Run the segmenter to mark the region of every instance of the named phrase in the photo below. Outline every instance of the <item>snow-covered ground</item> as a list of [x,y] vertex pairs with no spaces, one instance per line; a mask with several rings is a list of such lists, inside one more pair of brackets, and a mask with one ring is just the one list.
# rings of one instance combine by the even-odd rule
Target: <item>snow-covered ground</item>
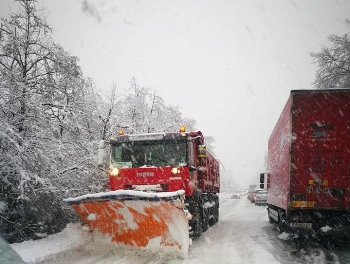
[[220,194],[220,219],[218,224],[212,227],[198,239],[193,241],[187,257],[183,258],[173,253],[160,250],[155,252],[122,246],[112,246],[102,237],[96,237],[92,239],[89,233],[83,230],[76,224],[71,224],[62,232],[37,241],[29,241],[11,245],[27,263],[48,263],[52,264],[59,263],[102,263],[106,264],[113,263],[159,263],[177,264],[181,263],[192,264],[208,263],[237,264],[274,264],[280,263],[284,264],[299,263],[350,263],[350,253],[334,251],[329,251],[317,246],[306,249],[297,250],[286,234],[279,234],[275,227],[268,223],[266,206],[255,206],[244,196],[240,199],[230,199],[230,194]]

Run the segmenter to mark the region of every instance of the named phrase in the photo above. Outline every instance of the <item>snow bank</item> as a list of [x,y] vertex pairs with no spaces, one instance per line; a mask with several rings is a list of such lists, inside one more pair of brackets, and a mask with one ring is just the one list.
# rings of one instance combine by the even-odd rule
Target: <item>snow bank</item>
[[86,232],[82,229],[80,224],[68,224],[66,228],[61,232],[57,234],[49,236],[44,239],[38,240],[31,240],[20,243],[11,244],[12,248],[20,255],[25,262],[30,263],[36,263],[42,261],[48,257],[59,253],[65,251],[70,250],[74,248],[78,248],[84,245],[87,236]]
[[[107,258],[116,259],[121,256],[145,256],[145,258],[164,259],[183,259],[188,249],[188,241],[187,244],[187,248],[182,250],[181,252],[173,247],[159,247],[159,241],[150,241],[146,248],[139,248],[130,246],[120,243],[112,243],[109,236],[96,232],[92,233],[87,229],[82,228],[81,224],[69,224],[63,231],[57,234],[49,236],[43,239],[34,241],[33,240],[12,244],[11,246],[21,257],[27,264],[43,263],[65,263],[66,257],[70,263],[74,263],[75,257],[81,258],[81,261],[91,258],[102,256]],[[69,256],[72,256],[73,260],[69,260]]]

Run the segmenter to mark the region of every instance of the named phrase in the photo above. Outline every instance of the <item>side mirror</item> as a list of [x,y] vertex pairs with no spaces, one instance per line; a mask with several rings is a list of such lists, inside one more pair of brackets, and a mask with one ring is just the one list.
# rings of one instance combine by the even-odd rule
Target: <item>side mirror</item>
[[260,188],[263,189],[264,189],[265,185],[264,187],[265,179],[265,173],[260,173]]
[[98,159],[97,164],[99,167],[103,167],[104,163],[105,155],[106,155],[105,150],[105,142],[104,140],[100,140],[99,142],[98,149]]

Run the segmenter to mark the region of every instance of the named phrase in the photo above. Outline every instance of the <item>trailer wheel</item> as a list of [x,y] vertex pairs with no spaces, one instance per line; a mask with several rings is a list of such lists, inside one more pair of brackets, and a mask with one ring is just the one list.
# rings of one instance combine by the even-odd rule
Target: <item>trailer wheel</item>
[[294,246],[295,246],[297,250],[299,250],[307,246],[307,236],[301,234],[297,234],[299,235],[295,236],[292,238]]
[[288,232],[288,228],[285,223],[284,218],[285,220],[285,213],[281,210],[279,210],[278,213],[279,215],[277,224],[277,228],[280,233],[287,232]]

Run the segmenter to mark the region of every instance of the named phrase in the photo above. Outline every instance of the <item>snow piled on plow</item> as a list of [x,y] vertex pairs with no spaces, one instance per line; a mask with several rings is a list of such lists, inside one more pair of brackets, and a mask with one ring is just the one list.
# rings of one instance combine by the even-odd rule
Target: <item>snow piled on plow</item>
[[70,203],[75,202],[79,202],[90,199],[107,199],[112,197],[115,198],[133,198],[131,197],[153,200],[171,198],[176,199],[180,196],[184,195],[185,191],[184,190],[180,190],[175,192],[148,192],[129,190],[117,190],[115,191],[104,192],[98,193],[88,194],[80,196],[74,198],[70,198],[64,199],[65,202]]

